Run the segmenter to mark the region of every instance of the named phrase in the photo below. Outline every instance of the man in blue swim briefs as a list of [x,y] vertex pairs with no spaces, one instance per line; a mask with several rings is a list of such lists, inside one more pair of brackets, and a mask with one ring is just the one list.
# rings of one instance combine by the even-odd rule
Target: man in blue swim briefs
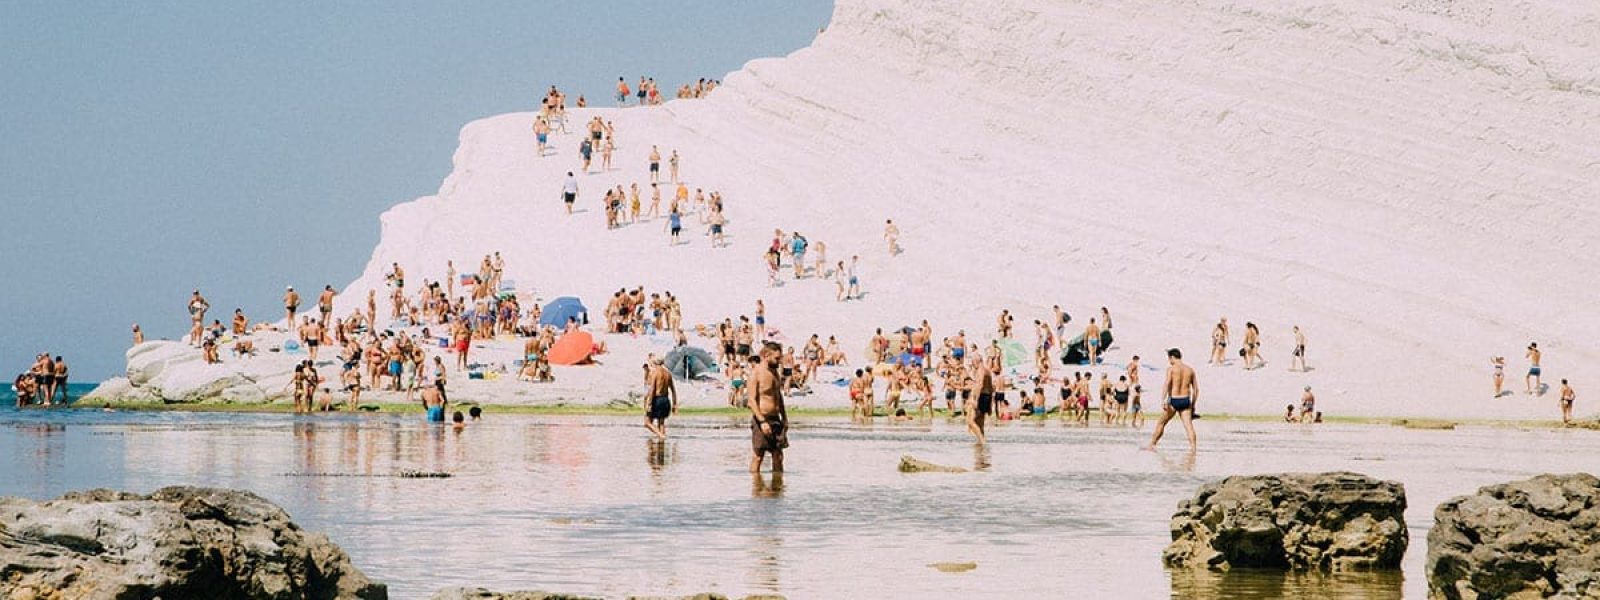
[[429,423],[445,423],[445,406],[446,402],[437,388],[431,386],[422,388],[421,393],[421,400],[426,412],[426,418]]
[[677,411],[678,398],[670,371],[665,368],[662,358],[656,357],[651,359],[646,372],[647,399],[645,408],[646,414],[645,427],[661,440],[666,438],[666,419]]
[[1160,440],[1169,421],[1175,416],[1180,418],[1185,429],[1191,450],[1197,447],[1196,437],[1192,420],[1199,393],[1198,383],[1193,369],[1182,361],[1181,351],[1175,347],[1167,351],[1169,359],[1169,367],[1163,389],[1164,406],[1162,415],[1155,427],[1152,439],[1148,447],[1153,450]]

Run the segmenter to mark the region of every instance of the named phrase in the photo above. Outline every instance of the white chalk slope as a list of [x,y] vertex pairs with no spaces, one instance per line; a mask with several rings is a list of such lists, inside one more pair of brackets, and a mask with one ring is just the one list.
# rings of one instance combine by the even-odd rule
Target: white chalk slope
[[[1220,316],[1261,325],[1269,367],[1200,369],[1207,412],[1277,413],[1311,383],[1330,414],[1553,417],[1557,400],[1521,395],[1522,348],[1532,339],[1545,348],[1547,378],[1571,377],[1582,391],[1580,413],[1600,396],[1600,322],[1595,313],[1600,257],[1600,4],[1559,0],[1424,0],[1348,3],[1278,0],[1158,2],[839,0],[832,23],[810,46],[783,58],[751,61],[708,98],[649,108],[574,110],[574,126],[596,113],[617,123],[617,170],[582,177],[581,215],[567,217],[557,199],[563,175],[577,166],[577,134],[556,137],[557,153],[535,157],[530,114],[497,115],[465,126],[452,173],[436,195],[399,205],[382,216],[382,239],[364,273],[341,297],[351,308],[396,260],[415,278],[441,279],[448,258],[466,272],[491,250],[504,253],[510,277],[546,296],[577,294],[597,308],[617,287],[639,285],[680,295],[691,323],[752,312],[755,298],[767,300],[771,322],[797,342],[806,333],[838,334],[857,357],[871,329],[931,320],[938,338],[962,328],[986,340],[1002,307],[1027,324],[1060,302],[1082,322],[1103,304],[1116,316],[1114,363],[1177,345],[1203,366],[1210,326]],[[606,232],[597,200],[604,187],[645,181],[650,144],[682,153],[686,181],[727,196],[733,247],[713,250],[700,235],[669,249],[661,220]],[[761,255],[775,227],[826,242],[831,260],[861,254],[866,300],[839,305],[831,284],[809,280],[767,289]],[[1287,373],[1293,323],[1307,331],[1314,373]],[[1490,355],[1508,355],[1511,397],[1490,399]],[[900,223],[906,252],[891,259],[879,239],[886,217]]]

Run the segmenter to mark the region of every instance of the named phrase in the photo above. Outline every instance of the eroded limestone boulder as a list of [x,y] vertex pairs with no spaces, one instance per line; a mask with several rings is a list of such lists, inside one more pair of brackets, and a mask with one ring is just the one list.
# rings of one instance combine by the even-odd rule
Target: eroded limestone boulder
[[1171,542],[1162,555],[1168,567],[1225,570],[1236,567],[1294,570],[1361,570],[1398,568],[1409,540],[1403,516],[1406,503],[1403,486],[1347,471],[1315,474],[1286,474],[1231,477],[1202,486],[1194,498],[1182,502],[1171,520]]
[[1435,511],[1435,526],[1429,531],[1426,570],[1431,597],[1458,600],[1485,598],[1600,598],[1600,480],[1589,474],[1549,475],[1480,488],[1475,495],[1457,497],[1440,505]]
[[148,496],[105,490],[70,493],[57,500],[41,502],[17,498],[0,498],[0,597],[72,598],[86,600],[118,600],[126,598],[203,598],[253,600],[382,600],[388,597],[385,585],[371,581],[352,565],[347,555],[322,534],[303,532],[281,508],[247,491],[170,486]]

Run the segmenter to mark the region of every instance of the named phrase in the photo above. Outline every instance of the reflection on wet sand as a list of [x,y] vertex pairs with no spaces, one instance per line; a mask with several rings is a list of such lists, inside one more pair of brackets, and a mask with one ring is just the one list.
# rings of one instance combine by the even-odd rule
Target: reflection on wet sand
[[783,532],[782,503],[772,501],[781,499],[784,492],[784,473],[774,473],[767,475],[752,473],[752,499],[756,501],[752,509],[753,515],[751,544],[746,556],[750,566],[746,579],[749,584],[765,591],[778,592],[781,588]]
[[[666,442],[651,441],[634,419],[491,415],[457,433],[408,415],[273,415],[73,412],[18,416],[0,424],[0,494],[49,499],[69,490],[107,487],[145,492],[167,485],[209,485],[250,489],[284,506],[305,529],[325,532],[398,598],[424,597],[450,586],[557,590],[608,596],[681,596],[713,589],[728,595],[779,594],[793,598],[900,597],[1268,598],[1273,597],[1425,597],[1422,543],[1433,507],[1452,496],[1538,472],[1591,470],[1600,433],[1464,429],[1447,432],[1330,424],[1313,430],[1260,423],[1202,421],[1199,453],[1175,446],[1141,453],[1144,431],[1072,428],[1055,422],[996,425],[986,446],[974,445],[960,420],[861,427],[840,418],[797,422],[786,473],[751,475],[749,421],[713,417],[679,419]],[[1393,574],[1170,573],[1159,562],[1173,508],[1201,485],[1224,476],[1271,471],[1351,470],[1406,484],[1413,545],[1404,562],[1409,578]],[[939,464],[972,466],[975,472],[945,476],[902,475],[894,468],[906,453]],[[980,566],[955,575],[926,566],[951,560]],[[449,480],[392,477],[404,470],[449,472]],[[1050,569],[1056,555],[1097,557]],[[283,476],[315,473],[366,475],[333,477]]]
[[1317,573],[1313,572],[1295,573],[1247,569],[1235,569],[1225,572],[1171,570],[1171,597],[1175,599],[1210,598],[1222,598],[1242,600],[1262,600],[1288,598],[1335,598],[1343,600],[1387,600],[1404,597],[1403,591],[1404,577],[1401,571]]

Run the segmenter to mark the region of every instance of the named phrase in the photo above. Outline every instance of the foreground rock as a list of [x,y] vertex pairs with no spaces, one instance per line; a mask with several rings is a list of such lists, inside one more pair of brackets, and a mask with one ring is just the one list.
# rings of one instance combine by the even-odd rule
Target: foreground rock
[[[456,588],[438,591],[430,600],[602,600],[596,597],[536,591],[495,592],[483,588]],[[715,593],[702,593],[697,595],[674,597],[650,597],[632,596],[628,600],[730,600],[728,596]],[[784,596],[772,595],[743,596],[743,600],[783,600]]]
[[967,472],[967,469],[955,467],[940,465],[920,460],[908,455],[903,455],[898,466],[898,470],[903,473],[937,472],[958,473],[962,473]]
[[1600,598],[1600,479],[1588,474],[1541,475],[1532,479],[1480,488],[1476,495],[1458,497],[1441,504],[1435,511],[1435,524],[1428,536],[1427,575],[1431,596],[1450,600],[1482,598]]
[[1171,521],[1172,542],[1162,554],[1168,567],[1224,570],[1235,567],[1248,568],[1341,570],[1398,568],[1409,540],[1403,516],[1406,505],[1404,490],[1399,483],[1382,481],[1354,473],[1338,472],[1318,474],[1290,474],[1232,477],[1203,486],[1193,499],[1183,501]]
[[303,532],[281,508],[253,494],[240,491],[169,486],[147,496],[102,490],[68,494],[47,503],[15,498],[0,499],[0,598],[66,598],[92,600],[167,598],[378,600],[388,598],[385,585],[372,582],[352,565],[347,555],[322,534]]

